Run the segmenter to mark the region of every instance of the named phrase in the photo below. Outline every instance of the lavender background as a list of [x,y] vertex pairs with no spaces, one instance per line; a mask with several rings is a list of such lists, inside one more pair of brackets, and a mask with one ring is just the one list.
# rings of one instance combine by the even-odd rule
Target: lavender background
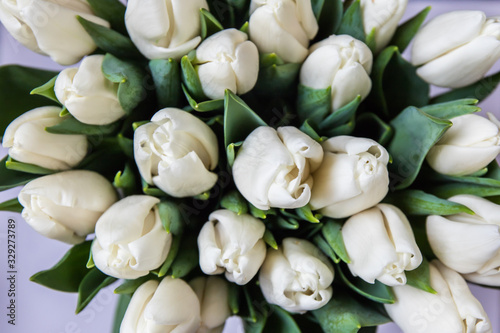
[[[55,264],[70,247],[60,242],[48,239],[34,232],[23,220],[19,214],[4,212],[0,213],[0,332],[11,333],[37,332],[42,333],[61,333],[110,332],[117,298],[113,293],[116,284],[102,290],[86,309],[77,316],[74,313],[77,298],[77,294],[62,293],[45,288],[29,281],[30,276]],[[62,67],[54,63],[48,58],[33,53],[16,42],[0,24],[0,64],[15,64],[56,70]],[[404,20],[430,4],[434,8],[428,17],[433,17],[441,13],[452,10],[469,9],[484,10],[488,16],[500,15],[500,1],[473,1],[469,0],[443,1],[426,1],[410,0]],[[17,267],[16,296],[16,326],[7,324],[8,287],[7,280],[7,242],[7,219],[13,219],[16,223],[16,259]],[[471,286],[472,291],[481,302],[488,313],[494,327],[494,332],[500,332],[500,291],[475,286]],[[500,115],[500,89],[481,105],[485,111]],[[0,193],[0,203],[17,196],[19,188]],[[385,333],[396,333],[401,331],[395,324],[382,325],[378,332]],[[243,332],[235,319],[225,329],[225,333]],[[8,151],[0,147],[0,156],[4,156]],[[500,66],[496,66],[495,71],[499,70]]]

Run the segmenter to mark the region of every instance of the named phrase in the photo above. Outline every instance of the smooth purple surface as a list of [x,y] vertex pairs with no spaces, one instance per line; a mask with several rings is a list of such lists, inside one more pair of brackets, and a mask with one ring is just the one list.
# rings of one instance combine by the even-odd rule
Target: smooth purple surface
[[[106,333],[111,331],[114,309],[117,298],[113,293],[114,285],[103,290],[85,310],[77,316],[74,313],[77,298],[75,294],[62,293],[45,288],[29,281],[30,276],[55,264],[70,246],[41,236],[32,230],[23,220],[19,214],[0,212],[0,333],[24,333],[28,332],[49,333]],[[35,54],[20,45],[0,26],[0,64],[9,64],[13,63],[42,68],[59,69],[62,67],[53,63],[49,58]],[[16,326],[7,325],[6,310],[8,299],[6,238],[7,240],[7,219],[14,219],[16,223],[16,256],[17,268],[16,303]],[[430,17],[452,10],[472,9],[483,10],[488,16],[500,15],[500,1],[410,1],[406,18],[429,5],[433,6]],[[472,291],[481,302],[490,316],[495,332],[500,332],[500,291],[471,285]],[[497,90],[495,94],[482,104],[484,110],[499,115],[500,92]],[[0,203],[17,195],[18,189],[0,192]],[[388,333],[402,332],[393,323],[380,327],[379,332]],[[234,325],[227,325],[225,332],[242,332],[242,329]],[[0,156],[6,155],[6,149],[0,149]]]

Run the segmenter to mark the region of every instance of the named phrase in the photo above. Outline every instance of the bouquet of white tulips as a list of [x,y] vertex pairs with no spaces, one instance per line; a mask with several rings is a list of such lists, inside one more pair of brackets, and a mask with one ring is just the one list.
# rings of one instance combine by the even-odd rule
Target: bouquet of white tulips
[[[446,13],[424,24],[430,7],[400,25],[408,0],[129,0],[126,6],[117,0],[0,0],[0,21],[21,44],[64,65],[77,64],[58,73],[19,66],[0,66],[2,144],[10,153],[0,164],[0,191],[24,185],[18,197],[0,204],[0,210],[18,211],[33,229],[49,238],[74,245],[55,266],[31,276],[32,281],[59,291],[79,293],[77,312],[81,312],[100,290],[120,279],[114,290],[120,297],[115,332],[221,332],[228,316],[241,316],[246,332],[352,332],[394,321],[406,332],[493,332],[487,313],[470,291],[466,281],[493,287],[500,287],[500,168],[495,159],[500,152],[500,124],[492,114],[489,119],[479,116],[476,104],[487,97],[500,81],[500,73],[484,77],[500,56],[500,19],[473,10]],[[430,85],[450,88],[443,94],[430,97]],[[411,59],[401,56],[413,40]]]

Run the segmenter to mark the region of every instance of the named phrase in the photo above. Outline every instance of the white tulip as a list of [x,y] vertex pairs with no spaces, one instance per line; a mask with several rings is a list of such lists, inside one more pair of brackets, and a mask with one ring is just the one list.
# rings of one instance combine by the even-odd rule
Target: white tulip
[[84,58],[79,67],[64,69],[58,76],[55,82],[54,91],[58,99],[76,119],[85,124],[98,125],[105,125],[114,122],[124,116],[125,113],[120,104],[117,97],[118,83],[114,83],[105,78],[101,68],[103,63],[104,55],[93,55]]
[[302,313],[320,308],[329,302],[332,296],[332,284],[334,277],[334,270],[332,265],[323,253],[311,243],[305,240],[293,238],[285,238],[277,251],[269,247],[266,259],[260,271],[259,280],[262,292],[268,303],[278,305],[289,312]]
[[480,302],[472,295],[464,279],[457,273],[436,260],[430,264],[430,284],[437,294],[433,294],[407,285],[392,287],[397,301],[393,304],[384,304],[385,308],[392,320],[406,333],[441,333],[445,332],[454,333],[468,332],[473,333],[491,333],[492,329],[490,321]]
[[302,66],[300,73],[300,83],[305,86],[315,89],[325,89],[331,86],[332,111],[336,110],[354,100],[359,94],[364,100],[371,91],[372,83],[369,76],[371,72],[373,60],[373,56],[368,46],[348,35],[332,35],[326,39],[313,45],[310,50],[310,53]]
[[495,159],[500,152],[500,131],[498,125],[491,121],[480,116],[471,114],[461,116],[451,119],[452,127],[448,129],[439,141],[430,150],[426,158],[429,165],[436,171],[443,174],[450,175],[459,176],[471,174],[482,169]]
[[245,140],[235,160],[233,167],[233,175],[235,183],[239,191],[251,204],[260,209],[266,210],[271,207],[284,208],[296,208],[304,206],[309,202],[313,185],[313,179],[311,175],[319,166],[323,157],[323,151],[317,142],[296,128],[292,127],[281,127],[276,130],[270,127],[262,126],[254,130]]
[[500,206],[485,199],[471,195],[458,195],[447,199],[453,202],[459,203],[474,211],[475,215],[463,213],[447,216],[438,216],[434,215],[427,218],[426,227],[429,242],[436,257],[447,266],[460,273],[465,274],[466,279],[483,284],[500,286]]
[[323,215],[335,218],[344,218],[352,215],[374,206],[384,198],[388,191],[389,179],[387,167],[389,155],[385,148],[373,140],[364,138],[345,136],[338,136],[326,140],[322,145],[325,153],[323,163],[313,174],[315,185],[312,191],[311,208],[320,210]]
[[18,199],[23,208],[22,215],[25,221],[37,232],[49,238],[56,239],[67,243],[74,244],[83,242],[87,235],[94,232],[95,224],[104,211],[117,201],[117,194],[110,182],[96,172],[81,170],[72,170],[41,177],[31,181],[19,193]]
[[201,321],[200,312],[200,302],[196,294],[190,286],[184,281],[180,279],[174,279],[170,277],[165,277],[160,283],[155,280],[150,280],[140,286],[135,292],[129,304],[121,324],[120,333],[154,333],[161,332],[184,333],[196,333]]
[[209,220],[202,228],[198,236],[199,258],[200,266],[203,272],[210,275],[225,273],[226,278],[230,281],[242,285],[246,284],[256,275],[266,256],[266,246],[263,238],[265,230],[265,226],[263,222],[250,215],[246,214],[239,215],[229,210],[218,210],[209,215]]
[[146,57],[150,59],[164,59],[173,58],[177,60],[191,51],[196,48],[201,41],[201,37],[200,8],[209,9],[206,0],[129,0],[127,4],[127,9],[125,15],[125,23],[130,37],[141,53]]
[[361,0],[360,4],[362,12],[364,30],[366,35],[369,35],[375,28],[375,39],[376,51],[382,50],[391,40],[398,26],[399,22],[403,16],[407,6],[408,0]]
[[482,11],[453,11],[439,16],[430,21],[419,31],[414,40],[412,52],[412,63],[416,66],[421,66],[417,71],[418,75],[428,83],[438,86],[453,88],[458,88],[466,86],[480,80],[500,57],[500,17],[487,18]]
[[342,228],[342,234],[345,246],[351,262],[348,266],[352,274],[361,278],[367,282],[372,284],[377,280],[389,286],[406,285],[406,277],[405,272],[415,269],[422,263],[422,256],[415,240],[409,221],[401,210],[395,206],[386,204],[378,204],[377,206],[357,214],[348,219]]
[[156,186],[168,194],[175,197],[184,197],[195,196],[211,189],[217,183],[218,175],[210,171],[216,168],[218,161],[218,148],[217,137],[210,127],[198,118],[183,110],[174,108],[167,108],[159,111],[152,117],[151,122],[138,127],[134,135],[134,157],[140,173],[142,177],[148,184]]
[[231,315],[229,307],[229,287],[227,281],[218,277],[199,277],[189,282],[189,284],[196,294],[200,302],[201,318],[201,323],[197,333],[221,333],[223,329],[226,319]]
[[134,279],[149,274],[150,270],[157,269],[165,260],[171,247],[172,236],[163,227],[159,214],[157,204],[161,201],[154,197],[142,195],[132,195],[124,198],[113,205],[100,217],[96,225],[95,232],[96,236],[92,245],[92,255],[96,267],[104,273],[117,278]]
[[234,93],[240,95],[250,91],[255,85],[257,81],[259,68],[259,54],[256,45],[248,40],[247,34],[235,29],[228,29],[219,32],[211,36],[202,42],[196,51],[196,62],[199,63],[196,67],[204,94],[211,99],[223,99],[226,88],[230,90]]
[[87,20],[102,26],[110,27],[108,22],[94,15],[89,4],[84,0],[0,0],[0,21],[14,38],[31,50],[49,56],[56,62],[62,65],[70,65],[76,63],[84,56],[91,53],[96,49],[96,45],[76,18],[80,16]]
[[288,63],[301,63],[307,57],[309,43],[317,34],[319,27],[312,9],[311,0],[252,0],[250,7],[249,32],[250,38],[257,46],[261,53],[275,53],[283,60]]
[[86,136],[82,135],[73,135],[53,134],[46,131],[45,128],[57,125],[62,122],[65,118],[59,116],[61,108],[53,106],[41,107],[28,111],[11,122],[5,131],[2,144],[4,148],[9,148],[9,156],[20,162],[36,165],[45,168],[55,170],[65,170],[70,169],[75,166],[83,160],[87,153],[88,144]]

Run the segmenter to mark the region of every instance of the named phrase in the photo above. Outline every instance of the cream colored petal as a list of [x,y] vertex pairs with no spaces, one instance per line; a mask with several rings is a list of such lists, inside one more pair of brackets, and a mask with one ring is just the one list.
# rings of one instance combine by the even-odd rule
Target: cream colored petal
[[159,284],[157,280],[149,280],[143,284],[135,291],[126,311],[120,327],[120,333],[137,333],[137,329],[139,318],[143,315],[144,307],[148,304],[156,290]]
[[359,94],[363,100],[369,95],[372,85],[371,79],[362,66],[358,63],[354,63],[353,65],[339,70],[336,74],[331,85],[332,103],[332,107],[334,111],[346,105],[355,99]]
[[231,60],[222,58],[225,54],[229,59],[235,56],[237,46],[248,40],[247,34],[241,31],[232,28],[230,29],[226,29],[212,35],[203,41],[196,51],[196,59],[198,63],[203,63],[212,61]]
[[88,96],[84,97],[72,97],[66,101],[65,105],[69,112],[79,121],[85,124],[96,125],[106,125],[114,122],[125,116],[125,113],[117,99],[103,96]]
[[331,45],[326,45],[319,48],[310,54],[304,62],[301,68],[300,75],[300,83],[305,86],[315,89],[325,89],[331,86],[334,78],[341,65],[341,59],[338,47]]
[[[453,124],[445,133],[437,144],[444,145],[469,146],[482,146],[499,145],[498,141],[500,140],[499,133],[499,129],[498,125],[484,117],[473,114],[469,114],[450,119]],[[495,141],[488,141],[492,139],[498,139]]]
[[193,0],[189,1],[181,0],[171,0],[172,5],[173,23],[173,33],[171,38],[169,47],[176,47],[184,44],[201,34],[200,9],[203,8],[208,10],[208,3],[204,0]]
[[189,282],[189,284],[196,294],[201,303],[201,326],[208,329],[213,329],[223,325],[227,318],[231,315],[228,303],[228,283],[222,279],[217,277],[199,277]]
[[237,269],[232,271],[233,272],[226,271],[225,275],[227,280],[235,283],[239,285],[244,285],[251,281],[257,273],[262,265],[265,259],[266,255],[266,245],[263,239],[259,239],[253,247],[244,254],[237,257],[238,263]]
[[475,283],[488,286],[499,287],[500,285],[500,269],[496,274],[488,275],[483,275],[476,273],[467,274],[463,275],[466,280]]
[[259,67],[259,54],[256,45],[250,41],[246,41],[237,46],[235,54],[236,60],[231,63],[236,79],[237,93],[241,95],[246,93],[253,89],[258,79]]
[[310,40],[314,39],[319,29],[318,22],[317,22],[312,9],[311,0],[296,0],[296,14],[307,36]]
[[[465,195],[458,195],[448,198],[448,200],[465,205],[476,213],[480,218],[476,220],[478,220],[482,223],[494,224],[500,227],[500,206],[484,198],[479,197],[472,195]],[[454,216],[454,220],[456,220],[456,216]]]
[[224,98],[225,90],[228,89],[236,94],[237,92],[237,82],[234,71],[230,63],[226,62],[209,62],[196,67],[204,94],[209,98],[214,100]]
[[199,252],[199,264],[201,269],[206,275],[221,274],[226,270],[222,267],[216,266],[221,260],[221,255],[222,251],[220,242],[217,241],[218,236],[216,235],[216,231],[214,226],[214,222],[209,221],[205,223],[201,229],[197,239],[198,246]]

